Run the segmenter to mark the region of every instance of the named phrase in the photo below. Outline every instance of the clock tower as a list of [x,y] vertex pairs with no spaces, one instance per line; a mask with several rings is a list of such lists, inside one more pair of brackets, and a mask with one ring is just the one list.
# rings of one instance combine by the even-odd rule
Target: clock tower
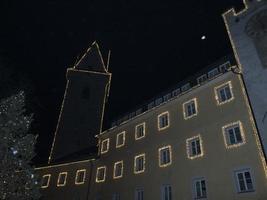
[[253,111],[257,126],[266,155],[267,155],[267,0],[244,0],[245,9],[237,13],[233,8],[223,14],[224,21],[238,65],[239,70],[242,75],[243,79],[250,102]]
[[66,77],[67,79],[67,83],[56,129],[48,162],[69,161],[73,158],[79,159],[85,154],[87,157],[96,155],[97,150],[97,140],[95,136],[100,133],[102,128],[103,114],[107,96],[109,92],[109,88],[111,79],[111,74],[108,70],[103,61],[102,55],[96,42],[94,42],[91,46],[76,64],[72,67],[67,69]]

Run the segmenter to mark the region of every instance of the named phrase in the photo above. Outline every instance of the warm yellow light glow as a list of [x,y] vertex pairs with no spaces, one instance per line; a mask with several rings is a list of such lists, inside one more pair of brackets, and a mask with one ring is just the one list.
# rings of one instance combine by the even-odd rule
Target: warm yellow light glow
[[[63,172],[59,173],[59,174],[57,182],[57,186],[60,187],[67,185],[66,184],[67,174],[69,173],[65,172]],[[63,175],[63,179],[64,177],[62,184],[61,182],[61,178]]]
[[[137,174],[143,173],[145,170],[145,153],[141,154],[140,154],[136,156],[135,155],[134,162],[134,173]],[[143,169],[142,170],[138,170],[137,167],[137,159],[140,159],[138,158],[143,158]]]
[[[203,141],[201,136],[200,134],[195,136],[194,136],[190,138],[186,139],[186,145],[187,153],[187,157],[192,160],[196,158],[202,157],[204,154]],[[191,154],[191,142],[194,140],[196,140],[199,139],[200,145],[200,152],[201,150],[200,154],[192,155]]]
[[107,153],[109,151],[109,147],[110,139],[108,138],[104,140],[103,140],[101,144],[101,154]]
[[[77,170],[75,180],[75,184],[77,185],[84,184],[86,175],[86,169],[80,169],[82,170]],[[80,175],[81,172],[83,176],[82,178],[82,181],[78,180]]]
[[[222,84],[218,86],[217,86],[214,88],[215,98],[217,102],[217,105],[222,105],[231,101],[234,99],[233,89],[231,81],[229,81],[227,82]],[[220,98],[218,93],[218,89],[219,90],[227,86],[229,86],[231,94],[231,98],[224,101],[220,102]]]
[[[113,174],[113,179],[118,179],[123,177],[123,168],[124,170],[123,160],[119,161],[114,163]],[[117,176],[116,175],[116,170],[119,165],[121,165],[121,174]]]
[[[96,179],[95,180],[97,183],[104,182],[106,177],[106,166],[102,166],[97,168]],[[103,177],[104,178],[100,179],[99,174],[103,169]]]
[[[160,131],[165,129],[169,127],[170,125],[170,121],[169,112],[167,111],[165,112],[164,112],[158,115],[158,130]],[[161,127],[160,123],[160,119],[163,117],[165,117],[166,115],[167,121],[167,125],[162,127]]]
[[[198,113],[198,109],[197,98],[192,98],[194,99],[190,99],[190,100],[185,102],[184,104],[183,102],[183,111],[184,119],[186,120],[191,118],[197,115]],[[187,111],[187,107],[190,103],[191,104],[194,103],[195,109],[196,112],[194,114],[190,115],[188,115]]]
[[[51,174],[47,174],[43,175],[42,179],[42,183],[41,188],[45,188],[49,187],[50,180],[51,176]],[[46,179],[46,178],[47,176],[47,181],[45,185],[43,181]]]
[[[122,132],[118,134],[117,133],[116,140],[116,148],[119,148],[125,145],[125,131]],[[121,140],[120,139],[122,136],[122,143],[120,143]]]
[[[135,140],[138,140],[144,138],[146,133],[146,126],[145,122],[142,123],[135,126]],[[138,135],[139,128],[143,127],[143,135],[142,136],[138,136]]]
[[[158,149],[158,155],[159,167],[166,167],[172,164],[172,150],[170,145],[166,146],[165,146]],[[170,158],[170,162],[163,164],[161,162],[161,151],[165,150],[166,149],[170,150],[169,151]]]

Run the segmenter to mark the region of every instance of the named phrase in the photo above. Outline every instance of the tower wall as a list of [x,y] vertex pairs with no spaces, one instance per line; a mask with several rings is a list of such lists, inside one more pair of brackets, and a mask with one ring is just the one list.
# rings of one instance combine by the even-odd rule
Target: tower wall
[[265,151],[267,154],[267,31],[266,27],[261,27],[259,15],[266,12],[267,14],[267,1],[255,1],[244,1],[245,9],[238,13],[237,14],[233,8],[223,14],[225,23],[231,42],[240,71],[243,75],[244,80],[258,128],[259,134],[260,134]]

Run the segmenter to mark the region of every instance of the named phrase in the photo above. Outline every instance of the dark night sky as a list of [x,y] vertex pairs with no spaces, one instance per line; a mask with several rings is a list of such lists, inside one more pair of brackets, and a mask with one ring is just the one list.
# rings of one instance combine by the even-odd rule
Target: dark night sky
[[[38,156],[36,163],[46,162],[55,129],[66,82],[65,77],[66,69],[74,64],[77,57],[81,55],[94,40],[98,42],[105,58],[110,48],[112,52],[110,63],[110,69],[113,74],[110,97],[106,112],[106,123],[175,84],[226,54],[232,53],[221,15],[225,11],[233,6],[238,9],[242,8],[242,0],[188,0],[184,1],[142,0],[135,0],[103,1],[99,0],[67,1],[52,0],[42,1],[18,1],[2,0],[0,4],[0,57],[9,63],[8,67],[13,68],[18,74],[23,73],[32,83],[34,90],[33,95],[37,102],[35,106],[35,131],[40,135],[37,148]],[[206,40],[201,40],[202,35],[206,35]]]

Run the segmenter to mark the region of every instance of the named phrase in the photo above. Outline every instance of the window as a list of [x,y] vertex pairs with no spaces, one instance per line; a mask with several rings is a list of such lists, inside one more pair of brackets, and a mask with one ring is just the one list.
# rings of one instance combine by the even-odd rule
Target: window
[[234,99],[232,91],[232,86],[230,81],[220,86],[216,87],[215,88],[215,97],[217,101],[217,104],[220,105],[228,102]]
[[47,188],[49,186],[51,174],[45,174],[47,175],[43,175],[41,184],[41,188]]
[[113,193],[112,196],[112,200],[120,200],[120,194],[118,193]]
[[102,182],[106,181],[105,180],[106,172],[106,167],[104,166],[100,167],[97,168],[96,177],[96,181],[97,183]]
[[137,188],[135,191],[135,200],[144,200],[144,189],[142,188]]
[[161,200],[172,200],[172,190],[171,185],[162,185],[161,190]]
[[245,138],[243,130],[242,123],[240,121],[236,121],[238,122],[231,123],[224,126],[223,127],[223,132],[225,144],[227,148],[230,148],[239,146],[245,143]]
[[196,116],[198,111],[197,110],[197,103],[196,98],[193,99],[188,101],[183,104],[183,107],[184,119],[188,119],[194,116]]
[[119,161],[115,163],[114,166],[113,173],[113,177],[114,179],[121,178],[123,175],[123,161]]
[[122,132],[118,134],[117,133],[116,144],[116,148],[118,148],[124,146],[125,142],[125,131]]
[[217,75],[218,73],[219,75],[219,71],[216,67],[215,69],[212,69],[212,70],[208,72],[208,77],[211,78]]
[[162,112],[159,116],[158,114],[158,129],[161,130],[165,129],[169,127],[169,113],[168,111],[163,113]]
[[59,173],[59,174],[57,182],[57,186],[65,186],[66,185],[67,173],[68,172],[63,172]]
[[194,195],[194,199],[200,199],[207,198],[207,193],[206,182],[204,178],[197,178],[199,179],[195,179],[193,182],[194,192],[193,197]]
[[141,173],[145,171],[145,154],[141,154],[137,156],[135,156],[134,167],[134,173],[137,174]]
[[75,183],[76,185],[83,184],[84,184],[85,180],[86,173],[86,169],[81,169],[83,170],[77,170],[75,179]]
[[109,148],[109,138],[104,140],[103,140],[101,144],[101,154],[103,154],[107,152],[108,152]]
[[189,160],[190,159],[192,159],[203,156],[202,143],[202,141],[200,135],[196,136],[195,136],[186,140],[187,152]]
[[231,65],[229,61],[227,61],[227,62],[219,66],[220,72],[223,72],[221,73],[227,72],[230,67],[230,65]]
[[187,83],[181,87],[181,91],[184,92],[190,89],[190,83]]
[[197,83],[199,84],[205,82],[207,79],[207,75],[205,74],[203,75],[201,75],[201,76],[197,78]]
[[172,159],[171,146],[169,146],[171,145],[167,146],[160,148],[159,148],[158,152],[159,150],[159,166],[161,167],[165,167],[171,164],[172,163]]
[[254,186],[253,181],[251,175],[251,173],[249,169],[245,169],[243,170],[235,171],[235,177],[237,185],[238,191],[240,193],[250,192],[254,191]]
[[141,138],[145,137],[145,122],[141,124],[140,124],[135,127],[135,140],[141,139]]
[[155,102],[156,106],[161,104],[163,101],[163,99],[161,97],[155,100]]
[[178,89],[176,89],[172,91],[172,95],[173,97],[176,96],[178,96],[181,92],[179,87]]
[[163,100],[164,102],[169,100],[170,98],[171,100],[171,93],[169,93],[163,96]]

